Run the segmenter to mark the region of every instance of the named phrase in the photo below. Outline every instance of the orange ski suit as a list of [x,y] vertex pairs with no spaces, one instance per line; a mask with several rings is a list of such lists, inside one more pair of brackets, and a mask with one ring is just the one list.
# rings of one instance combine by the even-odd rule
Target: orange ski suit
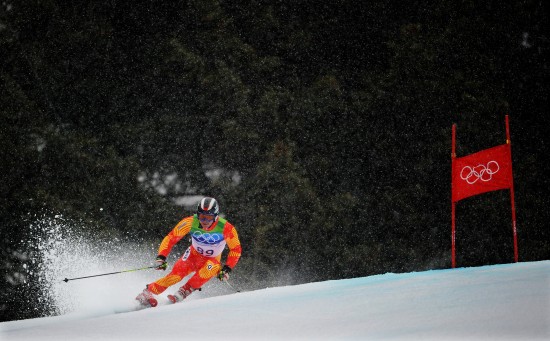
[[167,257],[174,245],[186,235],[190,233],[191,239],[191,244],[182,257],[177,260],[169,274],[148,285],[148,289],[153,293],[158,295],[163,292],[169,287],[177,283],[192,272],[196,272],[185,285],[198,289],[209,280],[218,274],[222,266],[220,261],[222,253],[226,245],[230,248],[225,264],[233,269],[239,260],[241,255],[241,246],[236,229],[233,225],[223,218],[219,218],[207,229],[202,229],[199,222],[196,214],[181,220],[163,240],[160,245],[158,254]]

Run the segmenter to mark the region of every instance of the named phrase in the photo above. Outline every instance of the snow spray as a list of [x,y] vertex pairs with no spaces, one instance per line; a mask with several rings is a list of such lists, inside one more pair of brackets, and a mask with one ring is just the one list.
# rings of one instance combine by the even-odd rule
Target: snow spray
[[[125,269],[142,267],[144,263],[153,259],[156,251],[152,245],[146,245],[113,239],[102,240],[91,233],[86,233],[87,224],[72,221],[57,215],[52,218],[42,218],[33,222],[30,226],[30,238],[25,242],[29,257],[24,267],[27,271],[25,284],[39,291],[28,293],[30,298],[38,305],[46,309],[46,315],[62,315],[72,313],[91,315],[99,315],[117,310],[132,305],[135,297],[147,284],[159,277],[159,273],[153,270],[121,274],[114,276],[87,279],[65,283],[63,279]],[[33,286],[28,285],[34,280]]]

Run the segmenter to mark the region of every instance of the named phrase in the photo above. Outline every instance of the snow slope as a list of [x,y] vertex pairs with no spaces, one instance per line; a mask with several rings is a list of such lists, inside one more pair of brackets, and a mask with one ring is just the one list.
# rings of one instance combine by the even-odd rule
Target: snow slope
[[[266,289],[205,298],[198,293],[195,298],[176,305],[161,305],[157,308],[114,314],[116,310],[131,307],[127,300],[122,308],[119,303],[103,300],[102,291],[94,293],[94,300],[104,302],[94,308],[54,317],[0,323],[0,339],[5,340],[200,340],[209,339],[228,340],[341,340],[345,339],[366,340],[386,339],[437,340],[471,339],[478,340],[511,340],[550,339],[550,261],[534,262],[397,274],[387,274],[353,279],[330,281]],[[134,299],[136,292],[128,292],[128,300]]]

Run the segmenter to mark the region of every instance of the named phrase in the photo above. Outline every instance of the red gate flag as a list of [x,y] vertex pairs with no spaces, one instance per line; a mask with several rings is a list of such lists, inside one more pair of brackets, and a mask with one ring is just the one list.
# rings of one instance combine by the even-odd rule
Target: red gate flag
[[452,189],[451,212],[452,218],[451,229],[452,249],[451,253],[452,267],[455,268],[456,264],[456,242],[455,244],[456,230],[455,216],[456,212],[456,203],[465,198],[487,192],[503,189],[510,189],[510,196],[512,216],[512,223],[514,250],[514,261],[518,263],[518,252],[515,208],[514,189],[512,173],[511,145],[509,125],[509,118],[507,114],[505,117],[506,133],[506,144],[483,150],[473,154],[458,158],[456,156],[456,123],[452,127],[452,145],[451,162],[452,174],[451,185]]
[[479,152],[462,157],[454,159],[452,173],[452,201],[457,202],[465,198],[487,192],[492,191],[511,188],[513,185],[511,157],[511,149],[509,143],[483,150]]

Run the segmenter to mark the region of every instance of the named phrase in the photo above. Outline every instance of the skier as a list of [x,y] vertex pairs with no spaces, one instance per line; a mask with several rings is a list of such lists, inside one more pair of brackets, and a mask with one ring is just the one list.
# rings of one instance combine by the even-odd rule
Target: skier
[[[228,280],[230,273],[237,263],[241,255],[241,246],[236,229],[231,223],[219,216],[219,206],[216,199],[209,197],[204,197],[198,204],[196,213],[181,220],[163,240],[160,245],[156,261],[158,265],[157,270],[165,270],[167,266],[166,259],[174,245],[188,233],[191,237],[191,244],[181,258],[177,260],[169,274],[148,285],[136,298],[143,307],[155,307],[158,303],[153,295],[159,295],[169,287],[179,282],[190,273],[195,272],[185,284],[179,288],[174,295],[168,295],[169,300],[173,303],[180,302],[216,275],[220,281]],[[226,245],[230,248],[225,264],[221,266],[221,255]]]

